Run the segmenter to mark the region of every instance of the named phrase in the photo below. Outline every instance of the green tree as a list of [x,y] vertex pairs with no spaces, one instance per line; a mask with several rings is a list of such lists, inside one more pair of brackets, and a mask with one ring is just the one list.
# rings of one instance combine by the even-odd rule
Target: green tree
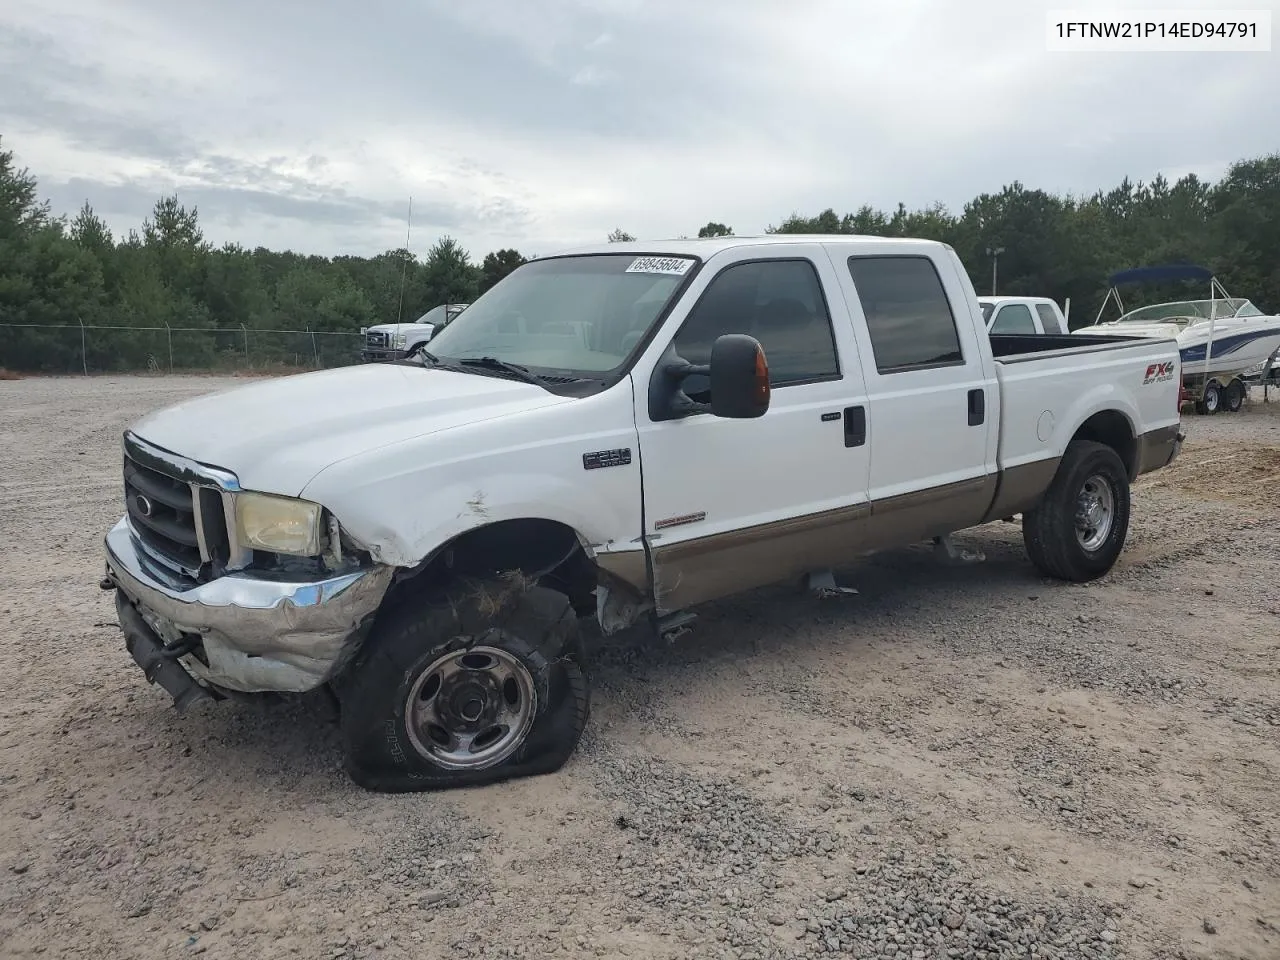
[[424,261],[423,282],[427,292],[429,307],[447,302],[469,302],[475,299],[480,279],[480,270],[470,262],[468,254],[452,237],[443,236],[433,245]]
[[141,245],[145,256],[151,260],[163,286],[172,291],[176,298],[198,297],[203,268],[207,261],[208,250],[198,223],[198,210],[193,206],[189,211],[179,202],[176,194],[160,198],[155,205],[151,217],[144,219],[142,226]]
[[488,253],[484,258],[481,265],[481,275],[477,292],[481,295],[517,268],[527,262],[527,258],[514,249],[502,249]]
[[711,221],[698,230],[698,238],[704,238],[732,236],[733,232],[732,228],[722,223]]
[[608,236],[608,242],[631,242],[635,240],[635,237],[619,228],[615,228]]
[[3,138],[0,136],[0,242],[19,239],[47,225],[50,221],[50,204],[37,199],[38,182],[26,167],[19,169],[15,164],[13,151],[3,150]]
[[105,221],[98,217],[86,200],[70,227],[70,236],[80,246],[101,257],[110,251],[114,251],[115,243],[111,232]]

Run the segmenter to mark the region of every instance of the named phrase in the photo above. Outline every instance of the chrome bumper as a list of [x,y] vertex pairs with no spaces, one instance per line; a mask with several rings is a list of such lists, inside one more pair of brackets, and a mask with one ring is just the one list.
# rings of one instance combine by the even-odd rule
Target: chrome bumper
[[[155,637],[174,648],[186,634],[199,635],[206,664],[192,652],[174,658],[194,679],[222,689],[244,692],[302,692],[318,687],[350,652],[345,649],[360,626],[376,611],[390,583],[393,568],[382,565],[321,580],[305,582],[278,582],[235,573],[194,587],[178,583],[139,549],[125,517],[105,536],[106,578],[126,598]],[[122,629],[138,631],[137,620],[121,617]]]

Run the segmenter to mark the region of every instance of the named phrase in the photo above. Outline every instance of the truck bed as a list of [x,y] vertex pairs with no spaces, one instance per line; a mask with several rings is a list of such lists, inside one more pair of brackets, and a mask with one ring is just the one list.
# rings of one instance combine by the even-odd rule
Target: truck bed
[[1003,470],[1037,461],[1046,456],[1060,457],[1076,428],[1097,411],[1110,410],[1125,418],[1133,434],[1166,428],[1179,422],[1178,348],[1175,340],[1131,336],[1011,334],[990,336],[1001,393],[998,461]]
[[1108,349],[1120,349],[1140,342],[1147,343],[1159,342],[1147,337],[1086,334],[994,334],[989,336],[993,355],[999,363],[1013,363],[1032,359],[1045,354],[1090,353]]

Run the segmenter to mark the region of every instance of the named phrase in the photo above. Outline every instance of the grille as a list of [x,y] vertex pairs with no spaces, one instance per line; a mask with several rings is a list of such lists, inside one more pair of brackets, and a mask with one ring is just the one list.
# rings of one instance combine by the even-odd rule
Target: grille
[[370,331],[366,333],[366,346],[370,348],[380,349],[388,347],[388,334],[384,332]]
[[127,513],[137,536],[155,557],[191,578],[202,581],[221,574],[229,556],[229,541],[221,491],[184,481],[136,461],[126,455],[124,462],[124,488]]

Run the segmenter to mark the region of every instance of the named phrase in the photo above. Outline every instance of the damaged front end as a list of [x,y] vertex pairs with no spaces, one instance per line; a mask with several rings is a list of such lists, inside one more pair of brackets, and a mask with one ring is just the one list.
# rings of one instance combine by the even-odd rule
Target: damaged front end
[[377,563],[345,541],[333,517],[325,518],[316,557],[277,556],[245,543],[243,522],[237,523],[237,498],[243,495],[233,474],[193,463],[125,435],[125,489],[128,511],[105,537],[106,574],[100,586],[113,591],[127,650],[151,682],[158,683],[172,696],[180,712],[200,700],[235,694],[307,692],[333,678],[356,652],[393,578],[393,567]]

